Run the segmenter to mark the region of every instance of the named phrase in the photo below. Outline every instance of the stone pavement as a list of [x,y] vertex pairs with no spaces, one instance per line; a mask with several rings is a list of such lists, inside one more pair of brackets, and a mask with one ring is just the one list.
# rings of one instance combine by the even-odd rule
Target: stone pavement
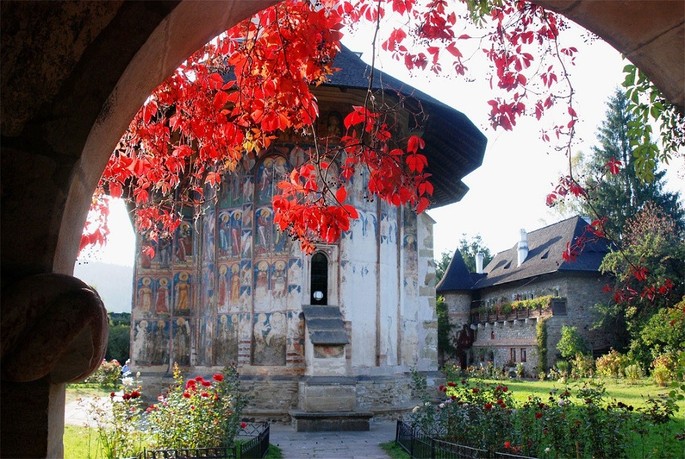
[[387,459],[388,455],[377,445],[395,440],[396,421],[371,421],[370,430],[362,432],[297,432],[288,424],[271,424],[270,443],[279,447],[285,459],[308,459],[312,458],[321,459]]
[[[285,459],[388,459],[387,455],[378,445],[395,439],[396,421],[374,421],[370,422],[370,430],[362,432],[296,432],[290,424],[278,423],[272,423],[270,431],[270,443],[278,446],[281,450]],[[65,407],[65,424],[94,426],[92,418],[88,414],[90,403],[97,402],[103,410],[109,405],[106,397],[99,400],[87,400],[80,403],[76,401],[67,403]]]

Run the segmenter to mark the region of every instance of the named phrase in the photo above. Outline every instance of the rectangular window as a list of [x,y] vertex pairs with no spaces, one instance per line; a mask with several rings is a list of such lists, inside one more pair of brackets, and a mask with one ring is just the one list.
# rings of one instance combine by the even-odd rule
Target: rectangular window
[[516,350],[515,348],[511,348],[510,351],[510,358],[511,362],[516,362]]
[[520,351],[520,358],[521,362],[525,362],[527,361],[526,350],[525,348],[521,348]]

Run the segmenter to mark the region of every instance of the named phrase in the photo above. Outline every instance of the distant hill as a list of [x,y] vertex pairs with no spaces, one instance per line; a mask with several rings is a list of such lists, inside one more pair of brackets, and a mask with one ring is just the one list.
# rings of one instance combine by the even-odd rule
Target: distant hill
[[133,267],[106,263],[89,261],[75,264],[74,275],[96,289],[103,301],[108,312],[131,312],[132,290]]

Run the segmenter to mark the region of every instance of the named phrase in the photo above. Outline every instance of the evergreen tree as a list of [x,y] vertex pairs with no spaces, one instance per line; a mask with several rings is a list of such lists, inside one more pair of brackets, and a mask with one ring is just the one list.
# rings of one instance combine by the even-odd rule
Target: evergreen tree
[[[637,177],[635,166],[636,162],[631,145],[629,124],[635,121],[635,117],[628,109],[628,102],[625,93],[618,88],[609,100],[605,119],[599,129],[597,137],[599,145],[592,148],[592,154],[580,174],[585,176],[585,187],[589,192],[588,199],[583,199],[574,206],[581,214],[593,217],[607,217],[606,230],[610,236],[619,239],[628,220],[636,215],[646,202],[653,202],[675,221],[679,228],[685,227],[685,212],[679,200],[679,194],[663,191],[665,171],[657,170],[655,163],[652,181],[646,182]],[[611,165],[616,161],[622,162],[617,174],[610,173]]]

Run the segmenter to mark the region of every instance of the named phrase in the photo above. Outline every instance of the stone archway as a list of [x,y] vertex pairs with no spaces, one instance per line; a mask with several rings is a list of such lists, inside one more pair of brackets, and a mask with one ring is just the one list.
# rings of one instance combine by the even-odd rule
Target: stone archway
[[[159,2],[80,2],[67,3],[0,1],[2,28],[2,250],[3,317],[6,311],[6,296],[23,279],[46,273],[70,274],[76,257],[79,238],[91,193],[117,140],[149,92],[189,54],[213,36],[243,18],[271,4],[274,0],[174,1]],[[684,8],[681,0],[594,2],[590,0],[539,1],[590,28],[625,53],[647,72],[674,103],[684,107]],[[62,453],[64,384],[53,384],[48,376],[27,382],[2,381],[2,432],[0,457],[60,457]],[[13,301],[28,312],[30,294],[18,292]],[[3,364],[6,337],[3,333]],[[38,341],[29,333],[28,342]]]
[[[3,69],[2,74],[2,248],[3,328],[2,432],[0,457],[61,457],[64,410],[64,381],[77,377],[103,355],[102,343],[106,341],[106,322],[100,321],[103,309],[99,300],[71,275],[90,198],[110,154],[131,119],[152,89],[175,69],[189,54],[232,25],[275,2],[271,0],[241,1],[209,1],[40,3],[30,2],[2,2]],[[73,294],[88,304],[80,316],[89,319],[68,318],[58,311],[75,305]],[[46,341],[54,351],[40,368],[26,369],[32,364],[25,354],[42,355]],[[35,334],[41,322],[47,326],[40,334],[49,335],[53,324],[60,320],[65,324],[56,343]],[[12,340],[5,340],[9,329],[17,330]],[[33,292],[47,286],[38,300]],[[4,370],[12,363],[16,370],[10,374]]]

